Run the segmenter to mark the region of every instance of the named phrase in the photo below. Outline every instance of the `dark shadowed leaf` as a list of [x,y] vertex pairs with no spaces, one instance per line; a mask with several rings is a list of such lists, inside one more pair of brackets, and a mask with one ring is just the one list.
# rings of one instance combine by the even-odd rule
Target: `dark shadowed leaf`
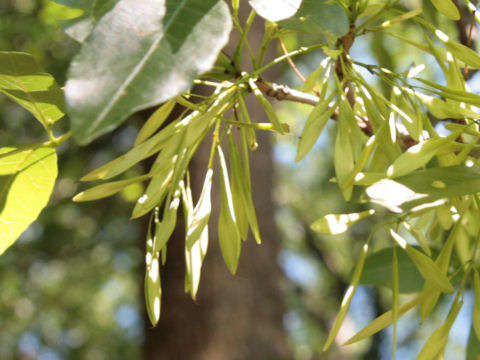
[[61,26],[68,35],[77,41],[82,43],[88,36],[100,18],[114,6],[119,0],[52,0],[58,3],[73,8],[83,10],[83,14],[75,18],[67,20],[59,21]]
[[477,338],[474,331],[473,327],[471,327],[468,341],[467,348],[466,360],[478,360],[480,356],[480,342]]
[[278,23],[283,27],[289,29],[308,33],[327,34],[337,37],[341,37],[347,33],[349,29],[349,23],[347,15],[341,6],[335,2],[324,0],[303,0],[302,4],[294,16],[280,22]]
[[71,65],[66,90],[67,103],[74,137],[79,143],[85,144],[102,134],[114,129],[135,111],[161,103],[188,89],[191,85],[195,77],[211,68],[217,57],[218,53],[227,41],[231,26],[228,8],[224,2],[219,0],[147,0],[140,2],[133,0],[120,0],[111,11],[102,17]]
[[[366,285],[381,286],[385,286],[391,288],[392,284],[392,265],[393,247],[382,249],[367,256],[362,275],[359,282]],[[413,262],[405,252],[397,250],[399,281],[399,293],[409,293],[421,291],[423,287],[424,280]]]

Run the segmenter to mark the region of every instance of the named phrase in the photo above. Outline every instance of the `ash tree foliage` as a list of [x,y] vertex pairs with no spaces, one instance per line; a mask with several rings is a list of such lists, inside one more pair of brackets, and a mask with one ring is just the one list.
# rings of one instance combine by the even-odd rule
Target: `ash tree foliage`
[[[312,149],[329,120],[336,123],[334,146],[335,179],[345,201],[362,203],[366,210],[356,213],[323,215],[310,226],[320,234],[342,234],[362,219],[378,216],[382,221],[363,242],[348,288],[323,349],[329,348],[337,336],[359,283],[391,288],[392,309],[376,318],[345,343],[351,345],[393,324],[393,358],[395,354],[396,323],[401,316],[416,308],[422,321],[427,319],[443,294],[453,294],[450,310],[441,326],[433,332],[418,355],[418,359],[442,359],[450,329],[462,306],[465,293],[472,288],[475,297],[467,357],[473,359],[480,352],[480,257],[478,247],[480,231],[480,169],[478,162],[480,131],[480,96],[469,90],[468,81],[480,67],[480,57],[474,50],[472,35],[480,20],[471,1],[441,0],[419,2],[372,0],[251,0],[240,5],[253,9],[245,22],[238,17],[239,0],[159,0],[55,1],[79,10],[80,16],[61,22],[67,34],[82,44],[67,73],[66,87],[62,88],[27,53],[0,52],[0,91],[30,112],[45,128],[46,139],[0,149],[0,254],[13,244],[46,205],[57,176],[56,148],[70,138],[85,146],[101,135],[111,132],[137,110],[158,107],[142,127],[130,151],[85,175],[81,180],[96,183],[74,197],[73,201],[91,201],[111,196],[134,183],[144,184],[144,192],[133,208],[132,219],[150,215],[147,243],[145,297],[151,324],[159,322],[161,302],[160,264],[167,260],[166,246],[174,229],[179,209],[183,209],[185,222],[186,290],[194,299],[199,287],[203,259],[207,251],[212,187],[219,186],[221,195],[217,234],[227,268],[235,274],[243,242],[250,231],[257,242],[261,243],[250,178],[249,156],[255,156],[257,131],[270,131],[281,136],[289,131],[289,119],[279,119],[270,100],[293,101],[311,105],[311,111],[299,136],[296,160],[301,161]],[[422,62],[399,73],[352,57],[349,50],[358,38],[376,32],[409,46],[410,51],[428,55],[438,70],[434,80],[423,74],[430,69]],[[296,72],[294,57],[313,52],[323,53],[323,59],[305,79],[301,89],[293,89],[265,77],[265,70],[287,61]],[[211,147],[201,195],[192,196],[188,167],[193,155],[203,141]],[[321,35],[321,41],[287,51],[281,40],[292,33]],[[246,37],[257,15],[265,19],[264,37],[259,48],[252,48]],[[270,122],[255,123],[245,100],[250,93],[261,104]],[[458,28],[437,28],[423,16],[423,8],[433,4],[436,13]],[[153,158],[151,168],[144,174],[128,178],[128,170],[146,158]],[[271,61],[265,61],[268,46],[281,42],[285,53]],[[72,131],[58,135],[53,129],[66,113]],[[379,252],[370,251],[379,230],[389,235]],[[240,34],[233,55],[222,51],[234,31]],[[403,33],[405,23],[423,34],[418,40]],[[196,94],[192,88],[196,83],[211,89],[207,96]],[[181,105],[181,115],[172,119],[172,110]],[[250,64],[248,70],[242,67],[246,59]]]

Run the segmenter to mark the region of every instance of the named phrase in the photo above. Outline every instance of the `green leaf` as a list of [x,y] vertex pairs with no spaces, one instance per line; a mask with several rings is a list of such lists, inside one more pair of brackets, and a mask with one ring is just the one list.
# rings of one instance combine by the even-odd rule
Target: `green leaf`
[[477,338],[480,342],[480,277],[478,272],[475,268],[473,280],[474,296],[475,300],[474,301],[474,305],[472,317],[473,324],[473,328],[475,332]]
[[451,308],[446,320],[438,329],[434,331],[424,345],[417,358],[417,360],[431,360],[438,359],[439,355],[441,357],[444,352],[450,329],[454,322],[464,302],[458,300],[458,296]]
[[83,43],[94,27],[98,20],[116,4],[119,0],[52,0],[58,3],[73,8],[83,10],[83,14],[77,17],[67,20],[60,20],[59,22],[67,35],[79,42]]
[[108,197],[113,195],[121,191],[128,186],[135,183],[148,179],[149,175],[143,175],[133,178],[124,180],[109,182],[99,185],[79,193],[75,196],[72,200],[76,202],[82,202],[96,200]]
[[448,166],[416,171],[401,177],[395,178],[395,180],[387,179],[383,179],[370,186],[366,191],[372,202],[377,203],[385,207],[394,212],[399,212],[410,210],[416,211],[427,207],[436,206],[447,201],[449,198],[471,194],[480,193],[480,168],[476,167],[452,166]]
[[399,245],[407,254],[413,262],[424,279],[429,281],[433,284],[440,290],[445,293],[451,293],[454,289],[450,282],[446,276],[441,270],[435,262],[431,259],[410,245],[398,234],[394,230],[390,229],[391,235]]
[[219,145],[217,149],[219,157],[220,167],[220,174],[221,203],[220,214],[218,224],[218,237],[223,257],[226,264],[231,273],[235,274],[237,268],[240,255],[241,245],[241,239],[235,212],[234,207],[226,162],[223,152]]
[[362,252],[357,262],[352,278],[352,280],[343,298],[338,315],[325,343],[323,349],[324,352],[329,348],[339,331],[344,319],[346,315],[351,301],[358,285],[363,269],[367,253],[368,253],[368,242],[363,247]]
[[[392,289],[392,274],[393,270],[392,265],[393,247],[388,248],[385,248],[368,255],[365,261],[364,269],[360,281],[361,284],[376,286],[385,286]],[[424,283],[424,280],[413,262],[405,252],[401,251],[397,253],[399,280],[399,293],[411,293],[421,291]]]
[[[369,337],[374,334],[388,326],[392,323],[393,319],[393,313],[391,310],[386,312],[379,316],[367,325],[356,334],[347,341],[342,345],[349,345]],[[416,297],[407,303],[403,305],[398,308],[398,316],[399,318],[404,314],[416,306],[427,298],[428,298],[429,294],[423,294]]]
[[136,139],[134,145],[135,146],[143,142],[147,139],[151,137],[163,124],[166,120],[172,111],[176,103],[174,100],[170,100],[157,109],[148,119],[144,124],[140,130]]
[[464,45],[452,40],[444,33],[437,28],[435,31],[437,38],[441,40],[445,45],[448,50],[456,57],[465,63],[476,69],[480,68],[480,57],[475,51]]
[[310,150],[314,145],[328,121],[330,119],[336,108],[336,104],[329,106],[334,94],[331,96],[316,104],[314,108],[308,117],[304,127],[301,133],[295,161],[300,161]]
[[328,214],[317,220],[310,225],[311,229],[319,233],[326,234],[330,234],[334,235],[343,233],[348,230],[350,226],[361,220],[374,214],[376,212],[373,210],[368,210],[359,213],[339,214]]
[[299,8],[302,3],[302,0],[249,0],[249,3],[256,12],[257,14],[271,22],[276,22],[281,20],[286,19],[292,16],[297,12]]
[[457,7],[453,1],[451,0],[431,0],[436,9],[441,13],[451,19],[456,21],[460,19],[460,13]]
[[[38,216],[49,200],[57,175],[57,156],[54,148],[39,148],[18,152],[12,155],[0,158],[0,255],[4,252]],[[16,150],[15,148],[0,148],[0,155]]]
[[213,170],[208,169],[205,178],[201,194],[197,204],[193,210],[192,206],[191,191],[183,189],[183,199],[184,209],[186,216],[186,228],[185,251],[186,262],[185,285],[186,291],[189,291],[194,300],[197,294],[200,280],[202,264],[208,248],[208,223],[211,212],[211,188],[212,184]]
[[155,220],[155,234],[153,247],[155,251],[159,251],[163,250],[173,232],[174,231],[177,219],[177,212],[180,202],[180,197],[181,193],[178,188],[174,193],[173,197],[171,201],[165,205],[164,215],[161,221],[156,217]]
[[149,238],[147,239],[146,250],[146,261],[145,284],[145,293],[146,309],[151,323],[155,326],[158,322],[160,317],[161,301],[161,283],[159,267],[159,252],[154,250],[154,241],[151,236],[149,230]]
[[74,138],[81,144],[85,144],[102,134],[112,130],[122,123],[133,112],[161,103],[188,89],[198,75],[210,69],[216,60],[218,53],[228,40],[231,24],[228,6],[222,0],[145,0],[140,3],[135,0],[120,0],[112,10],[102,17],[71,64],[66,89],[67,104]]
[[391,166],[387,169],[387,175],[392,178],[399,177],[419,168],[427,164],[439,151],[443,150],[458,137],[459,133],[455,133],[445,137],[432,138],[413,146],[408,149],[408,151],[399,156]]
[[[293,16],[279,22],[279,25],[287,29],[294,30],[302,32],[318,34],[328,34],[334,37],[340,37],[346,34],[349,30],[349,21],[347,15],[342,7],[335,2],[324,0],[303,0],[301,5],[297,12]],[[275,5],[270,8],[275,9],[277,5]]]
[[468,340],[467,349],[466,360],[479,360],[480,356],[480,340],[476,337],[475,332],[472,325],[470,332]]
[[45,73],[35,61],[31,55],[25,53],[13,52],[0,52],[0,92],[6,95],[14,101],[32,113],[34,117],[42,123],[44,127],[48,127],[63,116],[65,111],[63,92],[50,74]]

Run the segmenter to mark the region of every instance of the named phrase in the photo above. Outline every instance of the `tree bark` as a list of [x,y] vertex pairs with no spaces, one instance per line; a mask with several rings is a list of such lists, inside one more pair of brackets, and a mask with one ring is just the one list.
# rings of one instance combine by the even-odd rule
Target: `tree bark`
[[[147,324],[144,352],[144,359],[149,360],[169,360],[173,359],[192,360],[288,359],[292,357],[287,341],[283,320],[284,309],[281,290],[282,274],[277,263],[277,256],[280,246],[273,218],[273,164],[271,153],[269,134],[259,134],[258,140],[260,147],[251,156],[252,187],[263,243],[258,246],[250,236],[242,245],[242,251],[238,271],[235,276],[230,274],[222,258],[216,234],[219,203],[218,177],[214,181],[212,192],[213,208],[209,226],[210,232],[209,246],[203,269],[196,304],[184,291],[185,262],[184,257],[184,225],[181,218],[173,237],[169,241],[167,263],[161,270],[163,294],[162,299],[161,319],[157,327],[153,328]],[[207,166],[209,149],[208,145],[199,150],[191,165],[192,190],[198,195],[203,182]],[[256,115],[254,121],[264,122],[269,120],[261,118],[264,110],[254,103],[251,113]],[[251,31],[257,34],[256,40],[261,41],[258,27],[263,27],[259,22]]]

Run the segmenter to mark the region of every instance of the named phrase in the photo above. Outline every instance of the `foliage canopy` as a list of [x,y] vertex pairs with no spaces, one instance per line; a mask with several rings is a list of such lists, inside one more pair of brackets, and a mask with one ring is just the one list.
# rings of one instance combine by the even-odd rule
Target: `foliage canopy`
[[[186,264],[185,289],[194,299],[198,290],[203,259],[207,251],[213,177],[215,170],[220,174],[221,205],[217,231],[224,260],[229,270],[235,274],[243,242],[251,231],[258,244],[261,240],[250,180],[249,158],[259,145],[256,140],[256,131],[271,131],[281,135],[290,131],[287,120],[279,118],[268,97],[313,105],[299,138],[296,160],[300,161],[309,153],[330,119],[336,122],[334,160],[335,180],[346,202],[361,202],[366,210],[357,213],[324,215],[310,226],[320,234],[342,234],[359,221],[377,215],[383,220],[363,245],[336,320],[323,349],[327,349],[337,336],[358,284],[390,287],[392,294],[392,309],[375,319],[346,343],[355,343],[393,324],[394,344],[398,318],[413,308],[419,309],[422,321],[428,318],[441,295],[454,293],[454,299],[444,324],[431,334],[417,359],[436,359],[442,357],[451,327],[463,303],[464,292],[471,286],[475,295],[468,357],[474,357],[480,338],[480,296],[479,257],[480,172],[478,164],[480,96],[470,90],[468,82],[480,66],[480,56],[473,50],[472,31],[478,21],[475,5],[448,0],[433,0],[434,12],[426,2],[415,7],[412,2],[360,0],[317,1],[313,0],[249,0],[252,10],[245,22],[238,17],[239,0],[232,0],[230,9],[223,0],[76,1],[56,0],[61,4],[81,10],[81,15],[63,22],[66,33],[82,44],[70,66],[64,94],[51,75],[44,73],[28,53],[0,52],[0,91],[31,113],[45,128],[46,141],[0,148],[0,253],[4,252],[37,217],[48,201],[57,175],[56,148],[72,136],[82,146],[120,126],[132,113],[154,106],[159,106],[142,128],[131,150],[84,176],[81,180],[102,182],[76,195],[74,201],[97,200],[117,193],[134,183],[146,183],[144,194],[136,202],[131,218],[150,214],[146,261],[145,296],[151,323],[156,324],[160,319],[161,297],[160,263],[167,261],[166,245],[176,224],[178,209],[183,208],[186,228],[185,250]],[[401,73],[351,56],[349,51],[357,39],[378,32],[430,57],[429,63],[415,65]],[[265,71],[281,62],[289,62],[296,69],[292,59],[311,52],[321,52],[323,59],[298,90],[266,80]],[[202,192],[196,202],[191,191],[188,167],[193,156],[203,141],[209,142],[211,150]],[[315,34],[317,39],[271,61],[265,61],[268,44],[294,34]],[[264,37],[260,49],[252,49],[246,38],[256,14],[266,19]],[[263,107],[270,123],[253,122],[244,99],[251,93]],[[457,42],[447,29],[437,28],[427,17],[433,13],[456,22],[461,40]],[[146,158],[155,158],[148,173],[128,178],[128,170]],[[390,236],[379,252],[370,252],[378,230],[387,229]],[[67,113],[71,131],[57,136],[53,126]],[[221,51],[230,39],[231,29],[240,34],[234,54]],[[211,88],[208,96],[197,95],[192,87],[197,84]],[[422,33],[421,40],[404,35],[409,26]],[[184,107],[181,117],[169,119],[176,105]],[[245,47],[251,64],[248,71],[242,66]],[[439,71],[433,80],[426,74],[428,65]],[[405,293],[414,293],[407,302],[400,304],[399,297]]]

